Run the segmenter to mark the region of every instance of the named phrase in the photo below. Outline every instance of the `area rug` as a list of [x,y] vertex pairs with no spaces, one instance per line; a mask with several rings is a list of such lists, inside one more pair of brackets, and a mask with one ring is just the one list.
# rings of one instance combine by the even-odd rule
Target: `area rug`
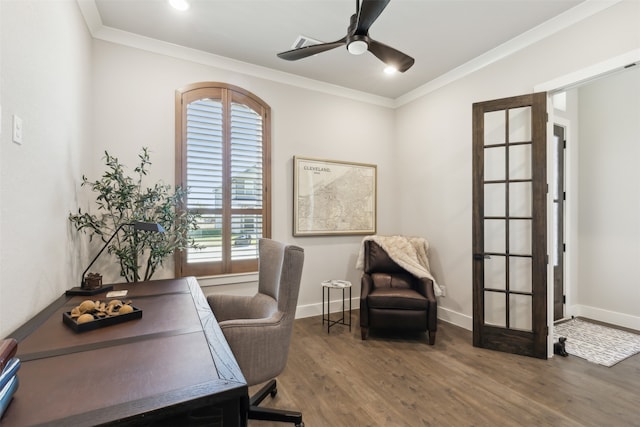
[[623,360],[635,354],[640,352],[640,335],[592,323],[578,319],[574,319],[554,325],[554,342],[557,342],[559,337],[566,337],[565,347],[567,352],[571,355],[583,358],[591,362],[610,367]]

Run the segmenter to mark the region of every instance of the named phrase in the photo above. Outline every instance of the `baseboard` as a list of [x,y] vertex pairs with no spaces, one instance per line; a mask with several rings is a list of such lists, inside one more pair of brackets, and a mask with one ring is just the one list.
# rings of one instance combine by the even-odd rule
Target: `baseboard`
[[[640,317],[582,305],[574,305],[567,308],[567,317],[575,316],[583,317],[598,321],[636,330],[640,330]],[[443,321],[458,326],[467,330],[473,330],[473,317],[441,306],[438,306],[438,318]],[[296,318],[304,318],[322,315],[322,303],[313,303],[315,304],[299,305],[296,311]],[[342,299],[331,300],[331,312],[334,313],[342,310]],[[352,298],[352,309],[355,310],[359,309],[359,297]],[[348,299],[346,302],[348,308]]]
[[[321,316],[323,311],[322,306],[322,302],[304,305],[298,305],[296,311],[295,318],[303,318],[317,316]],[[331,300],[330,305],[331,313],[338,312],[342,310],[342,298],[338,298],[340,299]],[[352,311],[359,309],[359,297],[352,297],[351,302]],[[345,298],[345,309],[348,310],[349,306],[349,300]],[[326,301],[325,304],[326,307]]]
[[438,319],[452,324],[460,327],[467,330],[473,330],[473,320],[472,316],[466,315],[444,307],[438,306]]
[[574,305],[566,307],[567,317],[575,316],[576,317],[582,317],[594,320],[640,331],[640,317],[626,314],[584,305]]
[[[215,277],[198,279],[205,294],[206,295],[213,293],[224,293],[228,292],[235,295],[254,295],[257,289],[257,279],[256,275],[243,274],[241,275],[234,275],[221,278]],[[473,324],[472,317],[438,305],[438,318],[444,321],[469,330],[473,330]],[[304,318],[308,317],[321,316],[323,312],[322,302],[308,304],[298,305],[296,311],[295,318]],[[331,300],[330,307],[332,314],[342,310],[342,299],[340,293],[332,293],[332,295],[340,295],[340,297]],[[359,310],[359,294],[355,298],[352,294],[351,303],[352,310]],[[347,310],[349,305],[348,298],[345,302]]]
[[[472,330],[473,324],[472,317],[452,310],[450,309],[439,306],[438,309],[438,318],[443,321],[450,323],[468,330]],[[298,318],[303,318],[323,315],[322,314],[322,303],[313,303],[315,304],[299,305],[298,304],[295,317]],[[330,308],[332,313],[338,312],[342,310],[342,299],[331,300]],[[359,297],[352,298],[352,310],[359,310]],[[345,301],[348,310],[348,300]]]

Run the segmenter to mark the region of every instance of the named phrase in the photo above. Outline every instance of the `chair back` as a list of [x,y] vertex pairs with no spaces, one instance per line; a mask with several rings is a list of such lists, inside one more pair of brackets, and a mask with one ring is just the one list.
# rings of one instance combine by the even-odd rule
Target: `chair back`
[[258,384],[276,377],[284,370],[287,362],[301,280],[304,258],[304,250],[298,246],[288,245],[269,239],[260,239],[259,244],[259,263],[258,296],[262,298],[268,296],[274,299],[277,307],[276,313],[271,313],[273,323],[266,322],[262,332],[256,332],[252,339],[254,348],[261,354],[242,352],[239,356],[238,361],[249,385]]
[[277,301],[278,310],[293,321],[297,304],[304,258],[304,249],[293,245],[289,245],[269,239],[259,239],[259,267],[258,292],[269,296]]
[[402,273],[406,274],[408,272],[391,259],[385,250],[373,240],[366,240],[364,243],[364,272],[370,274],[379,272],[391,274],[396,273]]
[[284,253],[284,246],[279,242],[261,238],[258,242],[259,252],[259,265],[258,269],[259,273],[258,292],[277,300]]

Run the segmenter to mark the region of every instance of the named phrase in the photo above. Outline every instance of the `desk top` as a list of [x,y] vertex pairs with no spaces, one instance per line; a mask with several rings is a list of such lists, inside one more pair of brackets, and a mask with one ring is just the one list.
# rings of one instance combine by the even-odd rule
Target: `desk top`
[[[248,393],[247,384],[197,282],[194,277],[114,285],[115,290],[128,289],[128,294],[124,298],[143,311],[142,318],[78,334],[62,322],[62,314],[88,297],[61,297],[13,334],[19,342],[17,355],[23,363],[18,373],[20,386],[2,419],[0,425],[91,425],[108,424],[131,425],[214,404],[231,399],[245,399]],[[105,300],[105,293],[88,298]]]

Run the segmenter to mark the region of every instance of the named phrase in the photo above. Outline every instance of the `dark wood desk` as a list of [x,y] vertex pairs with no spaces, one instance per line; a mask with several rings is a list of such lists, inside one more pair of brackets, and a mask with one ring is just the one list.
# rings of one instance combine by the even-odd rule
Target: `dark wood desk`
[[[142,318],[78,334],[62,323],[62,315],[87,297],[80,296],[60,298],[12,334],[19,342],[17,355],[23,364],[18,372],[19,388],[0,422],[0,426],[23,426],[44,424],[48,426],[145,425],[200,408],[215,406],[221,408],[224,418],[224,426],[247,426],[248,386],[197,282],[193,277],[116,285],[114,289],[129,289],[126,298],[143,311]],[[100,294],[92,299],[105,299],[105,294]]]

